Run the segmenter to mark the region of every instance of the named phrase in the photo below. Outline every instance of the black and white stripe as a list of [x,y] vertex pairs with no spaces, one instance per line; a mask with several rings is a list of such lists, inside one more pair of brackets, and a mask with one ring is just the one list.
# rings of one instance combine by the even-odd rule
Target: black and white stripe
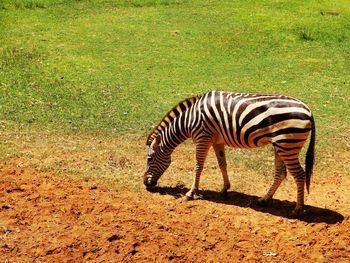
[[[224,92],[220,91],[211,91],[201,96],[189,98],[181,102],[164,116],[162,120],[148,137],[147,144],[149,146],[147,170],[145,176],[145,184],[149,187],[156,185],[157,181],[171,163],[170,157],[173,150],[181,143],[188,138],[192,138],[196,143],[196,172],[193,184],[190,191],[185,195],[189,198],[193,198],[197,193],[199,185],[199,180],[209,148],[213,146],[223,175],[224,185],[222,193],[226,193],[230,186],[227,174],[224,146],[243,148],[255,148],[270,144],[274,145],[275,155],[275,175],[274,182],[266,195],[261,199],[261,203],[271,199],[278,187],[285,177],[287,169],[295,179],[297,186],[297,204],[294,212],[299,213],[304,203],[304,185],[309,192],[310,179],[313,167],[315,138],[315,126],[313,116],[310,110],[304,103],[297,99],[286,95]],[[301,166],[299,160],[299,154],[311,131],[310,143],[306,156],[306,173]]]

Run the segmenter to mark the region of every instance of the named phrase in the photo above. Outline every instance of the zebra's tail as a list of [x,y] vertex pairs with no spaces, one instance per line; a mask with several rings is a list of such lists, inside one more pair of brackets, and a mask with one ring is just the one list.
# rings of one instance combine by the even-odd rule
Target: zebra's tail
[[311,136],[309,144],[306,155],[305,165],[306,183],[306,187],[308,194],[309,192],[310,184],[310,180],[313,172],[313,168],[315,156],[315,143],[316,131],[315,124],[313,116],[312,115],[311,124]]

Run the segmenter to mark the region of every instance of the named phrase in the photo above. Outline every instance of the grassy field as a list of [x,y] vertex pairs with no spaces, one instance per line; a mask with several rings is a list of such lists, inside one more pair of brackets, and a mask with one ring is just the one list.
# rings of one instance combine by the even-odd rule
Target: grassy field
[[79,0],[0,0],[0,130],[2,134],[1,153],[15,156],[22,142],[34,137],[41,130],[45,134],[66,133],[80,136],[101,134],[116,138],[123,136],[142,144],[145,136],[167,111],[179,101],[194,94],[200,94],[212,89],[234,91],[284,93],[304,100],[313,109],[318,129],[318,154],[321,159],[337,151],[349,151],[350,109],[350,6],[348,0],[329,1],[244,1],[134,0]]

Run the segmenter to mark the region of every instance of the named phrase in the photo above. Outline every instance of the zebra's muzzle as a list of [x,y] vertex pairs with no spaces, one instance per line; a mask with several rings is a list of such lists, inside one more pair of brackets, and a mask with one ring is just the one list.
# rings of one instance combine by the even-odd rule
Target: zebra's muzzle
[[144,185],[145,185],[147,190],[151,190],[156,186],[157,182],[156,180],[152,180],[152,177],[148,176],[146,176],[144,181]]

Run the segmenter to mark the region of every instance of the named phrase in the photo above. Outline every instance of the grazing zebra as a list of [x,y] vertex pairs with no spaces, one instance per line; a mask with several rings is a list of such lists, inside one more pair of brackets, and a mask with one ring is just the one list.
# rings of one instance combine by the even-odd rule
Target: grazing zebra
[[[274,146],[275,162],[275,175],[273,183],[266,195],[258,200],[263,203],[271,199],[286,175],[288,170],[294,178],[297,186],[297,202],[293,214],[298,215],[304,206],[304,185],[309,193],[310,179],[312,174],[314,159],[315,133],[315,125],[312,113],[308,107],[298,99],[284,95],[228,92],[218,91],[211,91],[203,95],[189,98],[181,102],[166,114],[161,121],[147,138],[148,153],[147,169],[143,179],[148,191],[156,185],[158,180],[171,163],[171,155],[174,149],[186,139],[191,137],[196,144],[196,161],[194,181],[192,187],[186,194],[187,199],[193,199],[198,193],[200,177],[209,148],[213,146],[223,178],[224,184],[221,194],[226,194],[230,186],[224,149],[225,145],[241,148],[256,148],[270,143]],[[311,130],[311,138],[306,155],[305,170],[301,167],[299,160],[299,154]]]

